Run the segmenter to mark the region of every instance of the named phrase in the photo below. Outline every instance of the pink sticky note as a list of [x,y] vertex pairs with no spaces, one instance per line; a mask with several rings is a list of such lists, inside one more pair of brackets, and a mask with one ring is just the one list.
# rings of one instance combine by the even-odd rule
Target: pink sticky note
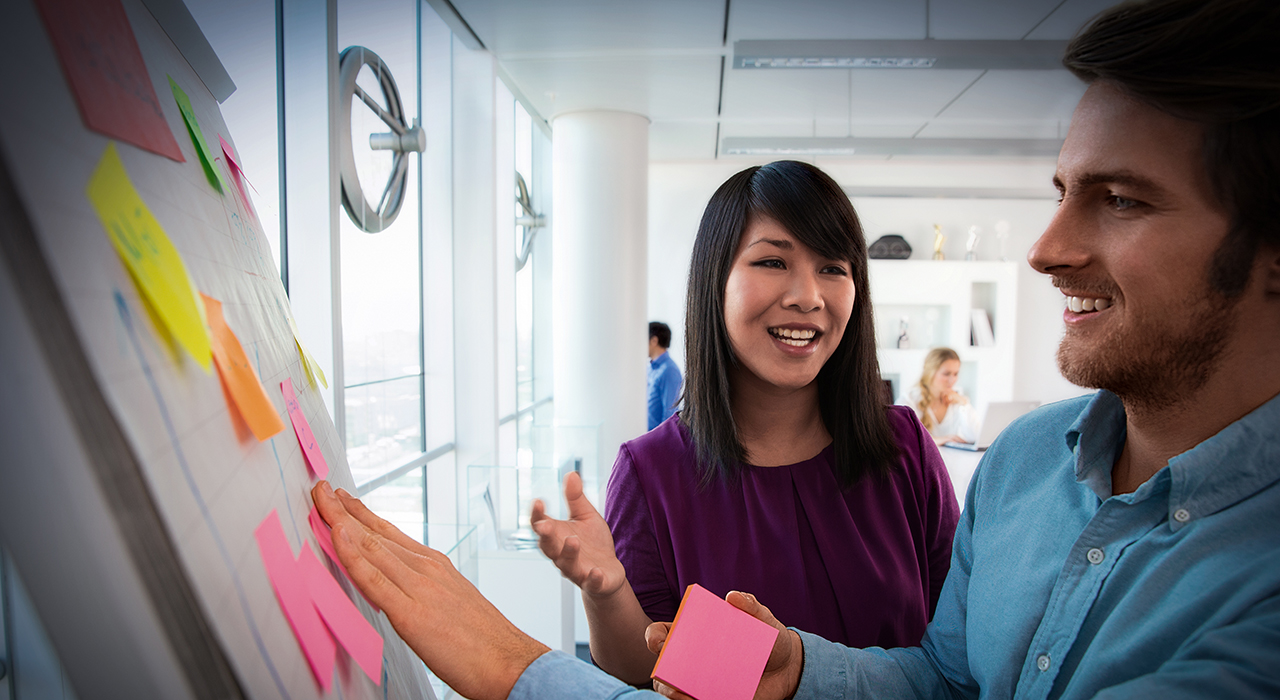
[[219,134],[219,138],[221,149],[232,173],[232,178],[237,188],[246,207],[255,220],[258,219],[244,188],[244,184],[247,180],[234,154],[234,150],[231,145],[227,142],[223,136]]
[[376,630],[362,615],[329,572],[320,562],[309,547],[304,546],[298,562],[299,570],[305,579],[310,596],[315,608],[335,638],[375,684],[380,684],[383,640]]
[[318,682],[326,692],[331,686],[336,659],[336,644],[312,603],[308,584],[301,568],[295,561],[277,512],[273,510],[254,532],[263,561],[276,596]]
[[778,634],[778,630],[738,609],[699,585],[693,584],[688,587],[661,654],[651,676],[699,700],[749,700],[753,697]]
[[307,462],[313,472],[323,479],[328,477],[328,467],[323,455],[320,450],[307,420],[301,409],[294,391],[291,377],[280,383],[285,400],[288,413]]

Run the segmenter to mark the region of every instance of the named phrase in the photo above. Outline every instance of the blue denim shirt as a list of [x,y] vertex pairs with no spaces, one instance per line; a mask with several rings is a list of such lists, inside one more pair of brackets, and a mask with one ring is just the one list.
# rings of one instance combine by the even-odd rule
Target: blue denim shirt
[[[1220,698],[1280,698],[1280,395],[1177,458],[1132,493],[1111,496],[1110,473],[1125,437],[1124,410],[1116,396],[1104,393],[1049,405],[1012,424],[989,450],[971,484],[956,535],[951,571],[921,648],[853,650],[804,633],[805,667],[795,698],[1154,698],[1187,697]],[[548,655],[529,666],[511,698],[628,698],[635,692],[582,665],[570,665],[566,655]]]
[[651,430],[674,414],[682,384],[682,377],[678,367],[668,352],[664,352],[656,358],[651,360],[647,375],[648,387],[648,429]]

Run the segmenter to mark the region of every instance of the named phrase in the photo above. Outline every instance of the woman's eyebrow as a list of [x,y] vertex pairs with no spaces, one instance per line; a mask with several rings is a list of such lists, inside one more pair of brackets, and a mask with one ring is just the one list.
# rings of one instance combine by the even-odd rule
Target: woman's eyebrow
[[784,250],[793,250],[795,246],[792,241],[784,239],[770,239],[762,238],[754,241],[748,245],[748,249],[760,243],[767,243]]

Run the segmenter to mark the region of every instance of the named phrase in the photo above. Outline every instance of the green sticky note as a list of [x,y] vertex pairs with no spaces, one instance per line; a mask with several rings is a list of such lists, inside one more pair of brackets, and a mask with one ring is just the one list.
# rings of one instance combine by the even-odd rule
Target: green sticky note
[[202,133],[188,97],[172,77],[168,76],[170,85],[174,96],[187,127],[206,175],[211,185],[221,194],[225,188],[220,171],[216,168],[214,156]]

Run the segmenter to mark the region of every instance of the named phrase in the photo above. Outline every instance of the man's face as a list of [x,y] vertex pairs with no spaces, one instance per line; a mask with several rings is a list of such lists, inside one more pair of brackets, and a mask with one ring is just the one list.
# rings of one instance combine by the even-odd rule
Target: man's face
[[1235,304],[1212,289],[1208,281],[1210,259],[1228,231],[1229,218],[1214,201],[1201,155],[1202,131],[1198,124],[1178,119],[1131,99],[1107,83],[1097,82],[1088,89],[1076,110],[1059,159],[1055,182],[1063,196],[1051,225],[1028,253],[1030,264],[1050,276],[1066,297],[1065,334],[1057,358],[1065,378],[1079,385],[1107,389],[1135,404],[1161,404],[1201,387],[1212,373],[1222,349],[1235,329]]

